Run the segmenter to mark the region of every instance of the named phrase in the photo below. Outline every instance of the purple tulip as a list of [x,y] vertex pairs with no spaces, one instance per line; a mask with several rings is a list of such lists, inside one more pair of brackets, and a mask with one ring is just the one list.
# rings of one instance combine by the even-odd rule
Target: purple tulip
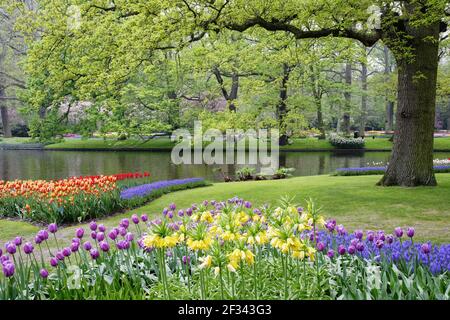
[[303,213],[304,209],[303,207],[297,207],[297,211],[299,214]]
[[89,225],[90,230],[92,231],[96,231],[98,227],[96,222],[94,221],[92,221]]
[[108,252],[110,248],[109,244],[107,243],[109,242],[103,241],[99,244],[101,250],[104,252]]
[[367,241],[372,242],[374,241],[375,237],[374,232],[372,231],[368,231],[367,234]]
[[186,208],[186,212],[187,216],[192,216],[193,211],[192,208],[188,208],[187,210]]
[[350,245],[356,246],[356,245],[359,241],[359,239],[358,238],[354,238],[350,241]]
[[26,255],[27,253],[27,255],[32,253],[34,249],[33,245],[31,244],[33,243],[28,242],[26,244],[25,242],[23,249],[25,253]]
[[182,259],[183,264],[190,264],[190,260],[191,260],[189,256],[183,256]]
[[71,248],[64,248],[62,251],[63,256],[65,257],[69,257],[71,254],[72,253]]
[[15,254],[17,249],[16,250],[16,245],[14,243],[8,242],[6,245],[6,250],[9,254],[13,255]]
[[55,258],[51,258],[50,261],[51,266],[53,267],[57,267],[58,265],[58,260]]
[[164,208],[162,212],[163,216],[166,216],[169,210],[167,209],[169,208]]
[[337,233],[340,235],[345,235],[347,232],[343,225],[341,224],[342,225],[338,225],[336,228]]
[[82,228],[78,228],[76,231],[76,237],[80,239],[83,238],[84,234],[84,229]]
[[73,241],[70,248],[72,252],[77,252],[79,249],[79,245],[81,244],[74,242]]
[[333,258],[335,253],[334,254],[334,250],[330,249],[329,249],[327,253],[327,255],[329,258]]
[[343,245],[339,245],[338,247],[338,251],[339,255],[344,255],[346,252],[345,246]]
[[385,241],[386,238],[384,232],[382,231],[378,231],[378,235],[377,236],[378,240]]
[[0,249],[0,258],[3,254],[3,252],[1,248]]
[[244,204],[245,208],[250,209],[252,206],[251,202],[247,201],[245,201]]
[[139,217],[135,214],[133,214],[131,218],[132,222],[135,224],[139,224]]
[[423,253],[428,255],[431,251],[431,247],[428,243],[424,243],[423,245],[422,243],[421,249]]
[[134,240],[134,235],[132,233],[128,232],[125,236],[125,240],[131,242]]
[[317,245],[317,249],[320,253],[321,252],[325,249],[325,244],[322,242],[318,242]]
[[37,235],[35,237],[35,243],[38,244],[42,243],[43,239]]
[[403,235],[403,231],[401,227],[396,227],[398,228],[395,228],[394,232],[397,238],[401,238]]
[[97,232],[96,231],[92,231],[91,233],[91,237],[93,240],[97,239]]
[[119,234],[124,237],[127,233],[127,229],[123,227],[119,227]]
[[5,262],[10,260],[9,257],[10,256],[5,255],[3,256],[1,256],[0,259],[0,263],[3,264]]
[[148,215],[146,214],[142,214],[141,217],[142,222],[147,222],[148,220]]
[[129,220],[125,218],[126,219],[122,219],[119,225],[124,228],[127,229],[129,226]]
[[412,227],[411,227],[407,229],[407,236],[411,238],[413,237],[415,233],[415,229]]
[[348,248],[348,252],[351,256],[352,255],[356,253],[356,247],[352,245],[351,244]]
[[[175,203],[171,203],[169,206],[170,210],[174,211],[176,208],[176,207]],[[206,204],[205,207],[207,205],[207,201],[206,200]]]
[[22,237],[18,236],[16,238],[15,236],[14,243],[16,246],[21,246],[22,244]]
[[356,250],[360,252],[364,251],[364,249],[365,247],[363,242],[358,242],[355,247],[356,247]]
[[92,248],[92,246],[90,242],[85,242],[83,246],[86,251],[90,251]]
[[49,272],[45,269],[41,269],[40,272],[40,276],[44,279],[45,279],[49,276]]
[[52,223],[48,225],[48,232],[52,233],[53,234],[57,232],[58,228],[56,223]]
[[386,240],[388,244],[392,244],[394,240],[394,239],[393,235],[390,234],[386,236]]
[[100,255],[97,249],[91,249],[90,252],[91,258],[94,260],[96,260],[99,256]]
[[96,240],[100,242],[104,240],[105,238],[105,236],[103,232],[99,232],[98,234],[97,232]]
[[4,276],[7,277],[12,277],[14,275],[15,271],[15,267],[13,263],[12,262],[9,262],[2,264]]
[[65,257],[64,256],[62,252],[58,252],[56,253],[56,257],[59,261],[63,261]]
[[355,237],[360,240],[363,238],[363,231],[361,230],[356,230],[354,233]]
[[174,218],[173,217],[173,211],[169,211],[167,214],[167,217],[170,219]]
[[180,209],[178,212],[178,216],[181,217],[185,216],[184,215],[184,210]]
[[114,241],[117,237],[117,233],[113,230],[109,232],[108,236],[110,239]]
[[384,246],[384,242],[381,240],[377,240],[376,243],[375,242],[377,248],[380,249]]
[[102,224],[101,223],[98,227],[98,229],[99,231],[104,233],[106,231],[106,227]]
[[78,238],[73,238],[72,240],[72,244],[73,243],[81,244],[81,240]]
[[49,238],[49,234],[48,234],[47,230],[40,230],[37,234],[38,237],[41,238],[42,241],[40,242],[47,240]]

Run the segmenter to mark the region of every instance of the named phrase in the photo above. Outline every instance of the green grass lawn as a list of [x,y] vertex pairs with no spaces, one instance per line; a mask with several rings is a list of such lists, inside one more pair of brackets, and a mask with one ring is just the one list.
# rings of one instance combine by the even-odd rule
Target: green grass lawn
[[0,137],[0,144],[17,144],[30,143],[32,142],[30,138],[23,137],[25,138],[20,137],[6,138]]
[[[204,200],[225,200],[234,196],[242,197],[258,205],[266,203],[277,204],[280,197],[285,195],[294,196],[301,205],[305,205],[305,199],[312,197],[323,209],[323,215],[328,218],[334,218],[352,231],[358,228],[376,230],[383,229],[388,232],[392,232],[394,227],[399,226],[405,227],[412,226],[416,228],[417,239],[439,242],[450,242],[450,174],[437,174],[439,186],[434,188],[419,187],[415,188],[405,188],[395,187],[387,188],[374,186],[380,176],[341,177],[323,176],[300,177],[283,180],[225,183],[216,183],[209,187],[176,192],[166,195],[144,206],[126,213],[120,214],[98,221],[108,226],[115,226],[122,218],[130,217],[132,213],[146,213],[154,217],[160,214],[163,208],[173,202],[177,204],[178,208],[185,208],[194,203],[199,203]],[[26,239],[31,240],[40,228],[27,223],[5,220],[0,220],[0,242],[4,242],[17,235],[23,235]],[[61,229],[59,236],[70,242],[78,225]],[[80,225],[87,228],[87,224]]]
[[[106,149],[141,149],[143,150],[147,149],[170,150],[173,148],[174,144],[169,138],[156,138],[146,142],[137,140],[131,140],[119,141],[111,139],[67,139],[63,142],[46,146],[47,149],[100,149],[98,150]],[[307,138],[303,139],[295,139],[291,145],[281,146],[279,150],[334,150],[335,148],[326,140],[319,140],[315,138]],[[386,138],[367,138],[365,149],[368,150],[390,150],[392,147],[392,143]],[[442,150],[450,150],[450,137],[444,138],[435,138],[435,149]]]

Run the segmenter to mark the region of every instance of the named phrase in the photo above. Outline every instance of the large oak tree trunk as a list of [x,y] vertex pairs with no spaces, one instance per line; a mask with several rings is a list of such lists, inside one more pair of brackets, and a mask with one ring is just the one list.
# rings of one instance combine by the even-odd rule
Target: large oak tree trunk
[[418,29],[410,29],[408,33],[412,36],[410,44],[414,58],[403,58],[400,54],[397,58],[398,64],[398,105],[396,115],[396,129],[393,150],[386,173],[379,183],[379,185],[389,186],[396,185],[412,187],[421,185],[426,186],[433,186],[437,184],[433,169],[433,140],[435,113],[437,70],[438,64],[438,47],[439,25],[436,24]]

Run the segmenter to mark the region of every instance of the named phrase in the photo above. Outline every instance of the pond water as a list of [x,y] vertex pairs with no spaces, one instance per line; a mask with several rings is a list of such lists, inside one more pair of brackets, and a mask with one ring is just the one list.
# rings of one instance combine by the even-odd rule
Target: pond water
[[[149,171],[154,180],[160,180],[193,177],[203,177],[212,181],[221,181],[221,174],[213,169],[222,168],[223,172],[233,177],[236,170],[244,166],[240,165],[173,165],[170,152],[141,152],[81,151],[53,151],[31,150],[0,150],[0,179],[8,180],[15,179],[52,179],[83,175],[111,174],[141,171]],[[390,152],[384,152],[336,153],[332,152],[280,152],[280,166],[295,168],[294,176],[304,176],[330,173],[341,167],[354,167],[371,166],[375,162],[388,162]],[[435,153],[435,159],[450,158],[450,153]]]

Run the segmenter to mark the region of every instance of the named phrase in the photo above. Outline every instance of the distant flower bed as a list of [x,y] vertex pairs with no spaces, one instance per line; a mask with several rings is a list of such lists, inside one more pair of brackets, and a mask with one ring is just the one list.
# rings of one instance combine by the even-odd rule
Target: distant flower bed
[[[386,170],[387,167],[354,167],[352,168],[340,168],[336,169],[335,175],[340,176],[349,176],[370,175],[375,175],[384,174]],[[442,165],[438,166],[434,166],[434,171],[437,173],[450,173],[450,165]]]
[[364,139],[360,138],[353,138],[343,137],[337,134],[333,133],[329,135],[329,139],[330,143],[335,147],[339,149],[363,149],[365,145],[365,143]]
[[137,187],[129,187],[148,182],[149,173],[143,173],[130,173],[105,176],[84,176],[58,180],[30,180],[0,181],[0,218],[18,218],[30,221],[48,223],[52,222],[61,223],[72,223],[102,217],[116,212],[120,210],[138,205],[157,197],[164,193],[207,184],[201,178],[163,181],[144,184]]
[[160,196],[165,193],[175,191],[192,188],[205,186],[207,184],[203,178],[189,178],[185,179],[180,179],[159,181],[151,183],[128,188],[121,191],[120,196],[121,200],[123,200],[127,203],[132,204],[132,206],[136,206]]
[[381,231],[367,231],[357,230],[351,234],[334,220],[326,221],[312,199],[304,209],[285,197],[278,207],[261,206],[255,208],[251,202],[236,197],[225,201],[208,201],[185,208],[179,208],[173,203],[163,210],[162,215],[151,220],[146,214],[121,220],[118,226],[110,228],[92,221],[89,230],[77,229],[71,242],[58,237],[58,225],[52,224],[37,233],[33,242],[25,242],[20,236],[6,243],[0,251],[0,261],[3,271],[0,275],[0,300],[19,299],[127,299],[281,299],[442,299],[449,300],[450,245],[434,245],[428,242],[414,242],[415,228],[394,228],[392,235]]

